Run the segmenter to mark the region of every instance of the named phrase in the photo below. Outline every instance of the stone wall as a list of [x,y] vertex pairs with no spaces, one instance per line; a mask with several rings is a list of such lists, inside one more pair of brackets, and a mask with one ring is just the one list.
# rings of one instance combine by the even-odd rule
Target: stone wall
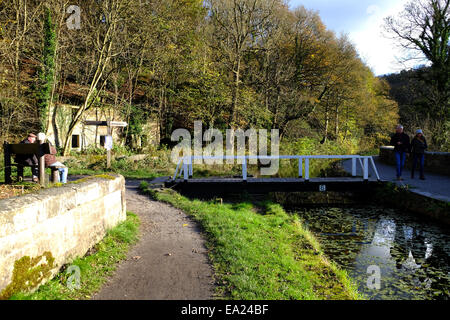
[[40,266],[50,265],[49,270],[42,270],[41,275],[48,271],[46,277],[38,285],[53,277],[63,265],[71,262],[74,258],[84,256],[86,252],[102,239],[107,231],[126,219],[125,184],[124,178],[118,174],[107,178],[92,178],[80,183],[75,183],[43,190],[38,193],[6,199],[0,201],[0,297],[5,296],[4,292],[14,284],[13,273],[25,270],[18,270],[21,264],[26,262],[29,270]]
[[378,185],[368,197],[367,200],[377,205],[383,205],[399,209],[400,212],[411,213],[421,216],[425,216],[431,218],[436,222],[450,226],[450,202],[440,200],[429,197],[426,193],[420,192],[416,190],[412,190],[406,187],[401,187],[389,182],[385,182]]
[[[429,172],[446,175],[450,175],[450,153],[438,152],[425,152],[425,172]],[[395,165],[394,147],[390,146],[384,146],[380,148],[380,160],[385,163]],[[410,156],[407,160],[406,167],[411,170],[412,164],[412,157]]]

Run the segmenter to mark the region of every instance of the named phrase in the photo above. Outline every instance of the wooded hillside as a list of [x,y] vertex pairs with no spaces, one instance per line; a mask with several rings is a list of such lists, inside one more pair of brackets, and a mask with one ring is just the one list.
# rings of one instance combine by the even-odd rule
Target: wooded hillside
[[[361,60],[351,42],[344,36],[338,36],[326,28],[319,15],[302,7],[292,10],[281,0],[97,0],[93,1],[37,0],[2,0],[0,8],[0,85],[0,140],[15,139],[29,131],[47,131],[53,124],[52,119],[60,104],[69,102],[80,106],[69,120],[67,136],[59,145],[66,154],[70,149],[70,131],[90,108],[114,107],[114,112],[131,124],[125,134],[139,134],[147,117],[157,117],[163,141],[167,140],[175,128],[193,128],[193,120],[202,120],[205,125],[221,129],[234,128],[278,128],[286,141],[307,137],[316,142],[352,140],[356,144],[368,149],[384,142],[399,119],[397,103],[389,97],[390,88],[387,81],[377,78]],[[80,6],[80,29],[73,28],[75,11],[66,12],[70,5]],[[69,88],[76,88],[77,99],[70,101]]]

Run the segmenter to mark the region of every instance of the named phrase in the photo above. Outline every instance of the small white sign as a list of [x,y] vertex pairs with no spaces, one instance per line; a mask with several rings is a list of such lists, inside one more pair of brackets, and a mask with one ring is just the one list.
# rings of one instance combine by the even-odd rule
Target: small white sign
[[319,188],[320,192],[326,192],[326,185],[320,185]]
[[108,135],[109,136],[105,136],[105,143],[104,145],[106,150],[111,150],[113,146],[113,141],[112,136]]
[[75,265],[72,265],[67,268],[66,273],[70,275],[67,280],[67,287],[71,290],[80,289],[81,287],[80,282],[81,284],[81,271],[79,267]]

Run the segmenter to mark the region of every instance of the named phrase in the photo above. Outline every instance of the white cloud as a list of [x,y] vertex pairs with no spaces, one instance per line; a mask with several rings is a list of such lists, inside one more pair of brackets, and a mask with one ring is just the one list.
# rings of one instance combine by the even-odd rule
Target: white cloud
[[398,0],[385,7],[381,8],[376,5],[372,5],[368,6],[366,11],[367,15],[366,21],[358,31],[349,32],[349,37],[356,47],[362,59],[373,71],[377,75],[401,71],[402,69],[415,66],[411,63],[407,66],[398,62],[399,58],[404,57],[404,53],[398,46],[397,41],[384,37],[384,18],[388,16],[397,16],[403,9],[408,0]]
[[368,15],[374,15],[378,14],[381,10],[379,6],[375,5],[370,5],[367,9],[366,11]]

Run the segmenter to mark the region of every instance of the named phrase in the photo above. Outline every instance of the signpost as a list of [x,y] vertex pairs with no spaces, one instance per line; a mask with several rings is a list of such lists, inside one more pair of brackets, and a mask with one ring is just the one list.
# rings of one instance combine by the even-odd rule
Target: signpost
[[107,135],[105,138],[105,142],[104,146],[107,151],[107,168],[109,169],[111,165],[111,150],[113,146],[112,132],[114,127],[125,127],[128,125],[126,122],[108,121],[86,121],[85,120],[84,125],[107,126]]

